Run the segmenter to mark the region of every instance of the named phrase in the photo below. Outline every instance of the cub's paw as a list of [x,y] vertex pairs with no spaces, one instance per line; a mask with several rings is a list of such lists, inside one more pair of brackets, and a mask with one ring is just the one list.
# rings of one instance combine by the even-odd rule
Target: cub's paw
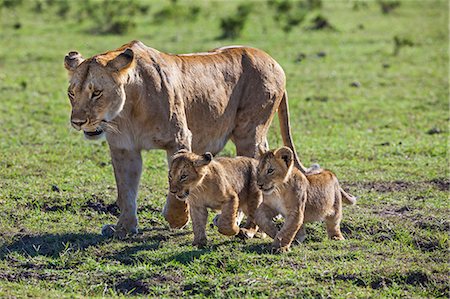
[[336,241],[345,240],[345,238],[341,235],[335,235],[331,237],[331,239]]
[[193,243],[192,244],[193,246],[197,246],[198,248],[202,248],[206,247],[207,243],[207,239],[206,238],[202,238],[197,240],[194,239]]
[[220,233],[227,236],[234,236],[238,234],[240,230],[238,226],[236,225],[235,225],[231,227],[225,226],[219,226],[218,229],[219,233]]
[[240,230],[237,236],[238,237],[242,239],[250,239],[254,237],[256,233],[257,232],[253,229],[240,228]]

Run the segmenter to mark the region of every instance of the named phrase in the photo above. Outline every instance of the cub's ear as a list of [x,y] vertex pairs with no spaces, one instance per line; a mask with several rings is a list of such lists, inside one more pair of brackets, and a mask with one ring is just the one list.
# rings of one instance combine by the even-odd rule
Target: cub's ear
[[291,149],[287,147],[281,147],[274,152],[275,157],[282,160],[286,165],[289,169],[293,163],[293,153]]
[[129,67],[133,61],[134,57],[134,53],[132,49],[128,48],[126,50],[113,59],[107,63],[107,67],[111,68],[112,70],[117,72]]
[[73,51],[71,51],[65,56],[64,63],[65,68],[69,71],[69,74],[72,74],[75,69],[84,61],[84,59],[79,52]]
[[212,161],[213,157],[213,155],[209,152],[207,152],[201,156],[200,157],[197,161],[194,162],[194,166],[197,167],[199,167],[207,165]]

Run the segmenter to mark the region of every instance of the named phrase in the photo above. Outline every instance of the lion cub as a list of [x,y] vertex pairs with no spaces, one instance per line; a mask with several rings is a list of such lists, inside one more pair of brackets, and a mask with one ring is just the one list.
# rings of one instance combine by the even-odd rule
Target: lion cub
[[[276,150],[261,153],[257,170],[257,184],[264,194],[262,203],[255,212],[256,222],[264,232],[274,239],[272,246],[275,251],[281,252],[288,251],[294,237],[301,243],[306,237],[303,223],[325,220],[329,238],[336,240],[344,240],[339,227],[342,216],[342,201],[347,204],[356,204],[356,198],[344,191],[340,186],[336,177],[331,171],[323,170],[319,173],[303,175],[298,169],[294,167],[292,149],[283,147]],[[286,219],[282,228],[278,231],[272,219],[280,214]]]
[[[256,185],[256,168],[258,161],[254,159],[245,157],[228,158],[224,157],[214,158],[210,152],[200,155],[182,150],[172,155],[169,173],[169,190],[180,201],[188,201],[193,226],[194,236],[193,244],[201,247],[207,244],[206,229],[208,214],[207,208],[222,211],[217,220],[218,231],[224,235],[233,236],[241,232],[244,236],[251,237],[256,233],[257,229],[254,219],[254,213],[262,200],[262,193]],[[240,209],[247,217],[247,223],[240,229],[237,223],[237,215]]]

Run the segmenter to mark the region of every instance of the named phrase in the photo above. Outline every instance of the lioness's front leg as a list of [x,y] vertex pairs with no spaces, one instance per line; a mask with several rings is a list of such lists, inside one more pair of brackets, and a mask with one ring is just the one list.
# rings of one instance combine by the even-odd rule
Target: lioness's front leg
[[222,209],[221,215],[218,221],[218,231],[222,234],[229,236],[233,236],[239,233],[239,227],[236,222],[239,204],[239,199],[237,194],[233,194],[227,202],[223,204]]
[[118,222],[115,228],[115,236],[120,238],[129,233],[137,233],[137,196],[139,183],[142,170],[142,160],[140,151],[134,150],[117,149],[111,147],[110,149],[116,182],[118,195],[117,198],[117,203],[120,209],[120,214]]

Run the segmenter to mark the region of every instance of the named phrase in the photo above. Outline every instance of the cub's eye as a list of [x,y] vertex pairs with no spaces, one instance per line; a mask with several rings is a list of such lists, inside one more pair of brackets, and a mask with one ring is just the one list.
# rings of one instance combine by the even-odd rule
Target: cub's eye
[[94,92],[93,90],[92,97],[93,98],[97,98],[101,96],[102,95],[102,91],[100,90],[95,90]]
[[183,174],[185,175],[181,175],[180,178],[180,182],[182,182],[186,180],[187,179],[187,175]]
[[275,171],[274,170],[273,168],[269,168],[267,171],[267,174],[271,174]]
[[170,180],[172,180],[172,177],[169,173],[168,178]]

